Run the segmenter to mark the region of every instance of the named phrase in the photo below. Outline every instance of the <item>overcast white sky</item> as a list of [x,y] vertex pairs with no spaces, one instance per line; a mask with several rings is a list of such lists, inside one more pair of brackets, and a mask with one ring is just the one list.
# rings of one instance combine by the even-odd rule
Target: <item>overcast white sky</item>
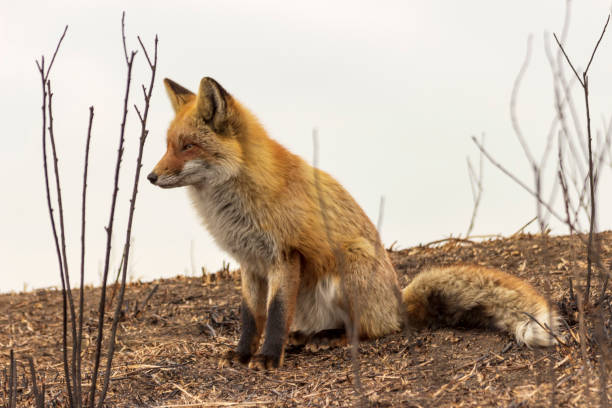
[[[552,79],[544,50],[545,32],[561,31],[564,13],[563,0],[465,1],[181,1],[120,1],[88,2],[59,0],[51,2],[3,2],[0,6],[0,72],[2,140],[0,170],[4,176],[0,204],[0,259],[3,265],[0,292],[60,284],[46,205],[41,160],[40,81],[33,61],[43,53],[50,55],[66,23],[70,27],[53,70],[54,114],[66,213],[73,282],[77,279],[79,244],[81,170],[89,105],[95,106],[88,203],[87,282],[99,284],[118,135],[125,77],[120,31],[121,12],[125,7],[129,46],[137,47],[137,33],[150,45],[156,32],[160,37],[158,78],[168,77],[194,90],[202,76],[211,76],[258,115],[272,137],[309,161],[313,161],[312,128],[319,128],[320,167],[331,173],[350,191],[372,219],[376,219],[381,194],[386,200],[382,237],[387,246],[396,240],[402,248],[466,232],[473,204],[466,168],[466,155],[477,161],[478,153],[469,137],[486,133],[486,145],[495,157],[531,185],[530,169],[512,132],[509,111],[511,87],[524,57],[528,35],[533,33],[533,56],[518,98],[518,115],[527,140],[539,156],[553,113]],[[183,190],[164,190],[151,186],[143,176],[138,199],[130,273],[133,279],[151,279],[192,272],[192,264],[216,271],[229,257],[217,248],[198,220]],[[512,234],[535,214],[533,199],[487,162],[484,171],[484,194],[474,234]],[[567,49],[578,65],[584,67],[610,9],[610,0],[593,0],[573,3]],[[601,130],[612,113],[612,34],[604,39],[590,73],[594,130]],[[144,156],[145,176],[165,151],[165,131],[173,114],[160,80],[156,83],[149,122],[150,134]],[[125,160],[114,244],[118,254],[122,243],[138,133],[137,117],[131,112]],[[600,185],[600,229],[611,229],[612,190],[609,165]],[[149,81],[143,55],[137,55],[132,102],[141,103],[139,84]],[[553,233],[567,233],[562,225],[551,221]],[[581,95],[577,93],[578,113],[583,114]],[[557,164],[552,158],[551,174]]]

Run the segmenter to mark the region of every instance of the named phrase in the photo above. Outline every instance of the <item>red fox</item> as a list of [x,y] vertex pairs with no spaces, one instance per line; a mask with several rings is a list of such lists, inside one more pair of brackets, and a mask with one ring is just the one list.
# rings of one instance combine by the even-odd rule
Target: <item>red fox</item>
[[236,350],[226,356],[258,369],[272,369],[281,366],[287,342],[324,342],[329,335],[341,333],[344,327],[353,327],[361,339],[371,339],[402,330],[404,324],[416,328],[437,324],[490,326],[512,333],[518,342],[531,346],[550,346],[555,344],[560,319],[558,313],[526,282],[500,271],[477,266],[460,266],[431,269],[420,274],[400,293],[397,276],[375,227],[349,193],[330,175],[311,166],[269,137],[256,117],[211,77],[201,79],[197,95],[167,78],[164,83],[176,115],[167,132],[167,151],[148,177],[151,183],[163,188],[187,186],[195,207],[218,244],[240,262],[242,295],[241,316],[241,336]]

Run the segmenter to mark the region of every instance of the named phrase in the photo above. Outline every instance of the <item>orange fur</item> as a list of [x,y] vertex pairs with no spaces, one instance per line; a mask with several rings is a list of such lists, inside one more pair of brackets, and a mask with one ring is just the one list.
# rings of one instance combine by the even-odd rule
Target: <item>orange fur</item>
[[[243,326],[238,353],[244,361],[256,350],[261,334],[265,332],[263,346],[254,366],[266,369],[278,366],[282,361],[284,347],[289,330],[308,336],[349,325],[356,328],[361,338],[375,338],[401,329],[402,323],[402,301],[395,272],[374,226],[349,193],[327,173],[314,168],[269,137],[255,116],[212,79],[202,78],[197,96],[169,79],[165,84],[176,115],[167,132],[167,151],[148,177],[151,182],[165,188],[187,186],[195,207],[215,240],[242,264]],[[415,327],[430,324],[432,289],[451,309],[472,306],[443,296],[448,292],[453,296],[478,298],[490,288],[500,287],[511,293],[537,300],[539,306],[541,297],[528,285],[518,279],[494,270],[461,268],[456,271],[430,273],[416,279],[403,293],[403,303]],[[450,288],[459,283],[465,296],[460,296]],[[541,309],[525,310],[540,315]],[[442,286],[432,288],[428,281]]]

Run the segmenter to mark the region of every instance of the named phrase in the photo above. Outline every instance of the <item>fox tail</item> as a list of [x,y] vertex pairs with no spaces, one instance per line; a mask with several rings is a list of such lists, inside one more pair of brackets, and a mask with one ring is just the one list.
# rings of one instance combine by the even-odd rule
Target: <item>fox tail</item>
[[558,343],[558,335],[561,324],[561,319],[557,311],[550,307],[545,298],[541,295],[526,281],[498,270],[477,266],[464,266],[433,268],[420,273],[402,292],[402,298],[407,313],[408,325],[417,328],[435,325],[471,327],[493,327],[513,334],[519,344],[524,344],[530,347],[535,346],[548,347]]

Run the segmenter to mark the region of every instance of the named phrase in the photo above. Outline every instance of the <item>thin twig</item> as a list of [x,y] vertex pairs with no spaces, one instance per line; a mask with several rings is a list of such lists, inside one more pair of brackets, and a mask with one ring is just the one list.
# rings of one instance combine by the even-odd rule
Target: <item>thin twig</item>
[[[58,163],[59,162],[56,148],[53,123],[52,100],[53,94],[51,90],[51,81],[47,79],[48,109],[49,124],[48,128],[52,151],[53,159],[55,181],[60,225],[60,233],[61,253],[64,267],[65,289],[68,297],[70,310],[73,333],[73,341],[76,337],[76,329],[75,322],[76,322],[74,305],[70,283],[66,249],[66,245],[63,204]],[[73,359],[74,357],[74,350],[73,352]]]
[[607,365],[609,361],[609,351],[608,347],[609,339],[605,331],[604,324],[603,307],[601,304],[597,306],[597,312],[595,313],[594,332],[595,342],[599,350],[598,354],[600,387],[600,407],[604,408],[608,407],[607,389],[608,379],[608,369]]
[[380,236],[384,215],[385,201],[385,197],[381,196],[379,204],[378,218],[377,221],[376,228]]
[[[128,111],[128,102],[131,83],[131,77],[133,61],[137,51],[132,51],[128,59],[126,50],[126,56],[127,73],[122,120],[120,131],[119,144],[114,174],[114,187],[111,200],[111,205],[108,224],[106,227],[107,239],[100,301],[98,315],[98,325],[94,363],[89,399],[89,404],[90,408],[95,407],[95,392],[102,348],[102,342],[104,326],[104,321],[106,297],[107,281],[110,263],[111,242],[114,222],[114,217],[118,192],[119,178],[122,158],[124,150],[125,130],[126,122]],[[122,33],[124,52],[126,49],[124,17],[125,17],[125,11],[122,16]],[[100,398],[99,404],[103,404],[103,398]]]
[[[467,161],[468,173],[470,182],[470,186],[472,190],[473,202],[473,207],[469,225],[467,231],[465,235],[466,237],[470,236],[475,224],[475,221],[479,206],[481,201],[483,189],[482,177],[483,175],[483,154],[484,153],[480,152],[479,159],[479,171],[477,175],[474,169],[468,156]],[[484,145],[484,133],[481,138],[481,144]]]
[[582,87],[584,87],[584,85],[583,81],[571,62],[565,50],[558,39],[555,33],[553,33],[553,37],[554,37],[566,60],[570,66]]
[[[552,55],[549,42],[549,37],[545,35],[545,51],[553,75],[556,115],[553,119],[553,124],[559,122],[566,140],[570,147],[570,152],[575,160],[575,164],[580,167],[580,172],[583,173],[583,162],[584,158],[577,154],[577,150],[571,136],[564,111],[565,106],[569,109],[571,119],[573,123],[576,136],[579,145],[586,158],[586,148],[583,141],[580,121],[571,94],[574,83],[574,77],[571,78],[569,83],[565,80],[562,67],[562,52],[559,48],[556,59]],[[561,36],[562,43],[567,35],[569,19],[569,0],[566,0],[566,17]]]
[[175,383],[172,383],[173,386],[184,394],[188,397],[200,404],[204,404],[198,397],[188,392],[187,390]]
[[589,233],[587,251],[587,280],[585,292],[585,297],[584,301],[588,303],[590,294],[592,271],[593,255],[593,247],[594,231],[596,219],[596,208],[594,182],[593,165],[592,142],[590,112],[589,95],[588,78],[586,70],[583,75],[584,79],[584,91],[587,121],[588,145],[589,171],[590,203],[590,208],[591,210],[589,224]]
[[8,408],[16,408],[17,396],[17,378],[16,365],[13,348],[11,349],[9,359],[10,357],[9,375],[8,394],[9,399],[8,404]]
[[51,62],[50,63],[45,74],[44,73],[44,78],[45,82],[48,80],[52,66],[58,53],[60,47],[67,32],[68,26],[69,25],[66,25],[62,34],[58,42],[55,50],[52,56]]
[[472,244],[476,243],[468,238],[470,237],[463,238],[455,237],[447,237],[449,238],[440,239],[429,242],[425,244],[421,244],[420,246],[423,247],[427,247],[438,244],[451,241],[454,242],[459,242],[471,244]]
[[564,346],[568,345],[558,337],[550,328],[547,324],[543,324],[538,321],[533,315],[527,312],[522,312],[526,315],[532,320],[559,343],[560,344]]
[[583,75],[585,75],[586,76],[588,72],[595,55],[596,52],[602,40],[609,22],[610,20],[610,15],[608,15],[607,19],[601,34],[594,48],[590,59],[585,70]]
[[[559,168],[558,173],[559,183],[561,186],[564,202],[564,207],[566,215],[566,224],[571,225],[572,221],[570,218],[570,211],[571,201],[569,195],[569,191],[566,180],[565,175],[565,170],[562,151],[562,145],[561,140],[559,140],[558,147],[558,154]],[[573,233],[572,229],[570,226],[570,235]]]
[[[47,79],[47,96],[48,102],[47,106],[49,140],[52,148],[53,167],[54,171],[59,218],[60,244],[58,255],[62,264],[61,272],[62,276],[63,320],[63,352],[67,391],[69,396],[69,402],[71,407],[75,406],[73,397],[74,383],[71,383],[70,376],[74,379],[74,369],[70,375],[68,365],[68,357],[67,353],[68,345],[68,310],[70,310],[72,319],[72,326],[74,329],[74,304],[70,301],[72,297],[69,279],[65,240],[65,231],[63,219],[63,210],[61,189],[59,175],[58,164],[53,127],[52,100],[53,94],[51,90],[51,81]],[[73,347],[73,360],[75,351]]]
[[143,301],[140,306],[137,305],[133,315],[136,316],[142,311],[145,309],[149,301],[155,293],[157,290],[159,286],[159,284],[155,284],[155,286],[150,290],[148,294]]
[[514,131],[532,168],[536,166],[536,163],[530,151],[518,122],[516,111],[516,101],[521,82],[528,67],[530,60],[532,45],[532,36],[530,35],[527,42],[527,49],[524,61],[515,80],[511,96],[510,108],[511,120]]
[[579,314],[578,318],[579,328],[580,348],[584,366],[585,372],[584,377],[587,383],[585,388],[587,396],[587,400],[590,400],[590,387],[588,383],[590,377],[590,368],[591,366],[590,361],[588,358],[586,346],[587,346],[588,338],[586,332],[584,312],[584,307],[585,303],[580,292],[578,290],[577,295],[577,301]]
[[[318,168],[318,154],[319,150],[317,129],[313,129],[313,177],[316,191],[318,196],[320,211],[329,247],[334,255],[337,266],[337,273],[341,276],[346,276],[343,272],[345,265],[344,255],[333,239],[327,212],[327,204],[321,190],[320,179],[321,172]],[[352,308],[352,316],[343,316],[348,341],[351,343],[351,351],[352,368],[354,379],[354,386],[356,393],[359,397],[362,404],[365,406],[365,398],[361,381],[359,360],[358,356],[359,344],[359,340],[358,336],[359,330],[359,310]],[[341,279],[342,288],[345,293],[346,291],[344,279]]]
[[[68,318],[67,313],[67,292],[66,290],[69,286],[66,281],[65,266],[67,265],[63,256],[66,252],[61,250],[55,221],[53,205],[51,199],[48,165],[47,160],[47,115],[49,115],[49,134],[55,152],[53,133],[52,135],[52,97],[50,81],[48,80],[51,70],[52,65],[67,31],[68,26],[66,26],[55,50],[49,67],[45,70],[45,60],[43,55],[40,61],[36,61],[41,80],[42,98],[43,100],[41,108],[42,112],[42,143],[43,165],[47,203],[58,263],[62,287],[63,322],[62,339],[63,362],[68,398],[70,406],[74,406],[67,352],[68,348],[67,331]],[[54,167],[57,181],[59,178],[57,167],[57,158],[54,152]],[[57,190],[61,191],[58,183]],[[73,328],[75,322],[73,319]]]
[[558,214],[549,204],[545,202],[530,188],[502,165],[493,158],[478,141],[475,137],[472,136],[472,140],[477,146],[488,160],[496,167],[500,170],[531,195],[546,208],[547,211],[556,218],[564,223],[565,218]]
[[[141,119],[141,132],[139,142],[139,148],[136,163],[136,167],[129,212],[123,255],[124,259],[123,266],[121,286],[118,299],[116,304],[111,331],[104,382],[99,401],[98,407],[102,408],[108,387],[111,374],[112,359],[114,354],[116,334],[124,297],[130,250],[131,235],[140,175],[144,147],[148,133],[146,127],[152,93],[155,79],[157,63],[158,38],[156,35],[154,49],[154,63],[150,65],[151,71],[151,78],[147,94],[145,97],[145,106],[143,115]],[[129,69],[131,72],[131,65],[135,52],[132,52]],[[125,106],[127,107],[127,97]]]
[[73,361],[76,365],[75,398],[80,406],[82,403],[82,380],[81,367],[82,335],[84,307],[84,285],[85,263],[85,252],[86,212],[86,200],[89,156],[91,135],[94,113],[94,107],[90,105],[89,112],[89,118],[86,142],[83,175],[82,198],[81,225],[81,259],[80,282],[78,329],[77,337],[75,341],[76,357],[76,363]]
[[32,357],[28,356],[27,359],[29,364],[30,372],[32,380],[32,391],[35,398],[36,408],[45,408],[44,397],[44,384],[42,390],[38,389],[36,371]]
[[264,401],[251,401],[239,402],[217,401],[206,401],[203,403],[198,403],[176,404],[165,405],[155,406],[155,408],[181,408],[212,407],[225,407],[223,406],[232,407],[247,407],[259,405],[270,405],[275,403],[271,400],[266,400]]
[[[153,70],[156,66],[156,62],[152,63],[145,46],[144,46],[140,37],[141,36],[137,36],[138,41],[144,53],[150,68]],[[155,40],[156,42],[157,44],[157,35]],[[144,90],[144,85],[143,87],[143,92]]]
[[534,217],[522,226],[514,233],[510,236],[512,237],[516,236],[522,233],[525,229],[535,221],[537,220],[537,217]]
[[126,46],[125,25],[125,11],[122,12],[121,24],[122,42],[123,46],[124,56],[126,64],[130,65],[130,60],[128,57],[127,46]]

